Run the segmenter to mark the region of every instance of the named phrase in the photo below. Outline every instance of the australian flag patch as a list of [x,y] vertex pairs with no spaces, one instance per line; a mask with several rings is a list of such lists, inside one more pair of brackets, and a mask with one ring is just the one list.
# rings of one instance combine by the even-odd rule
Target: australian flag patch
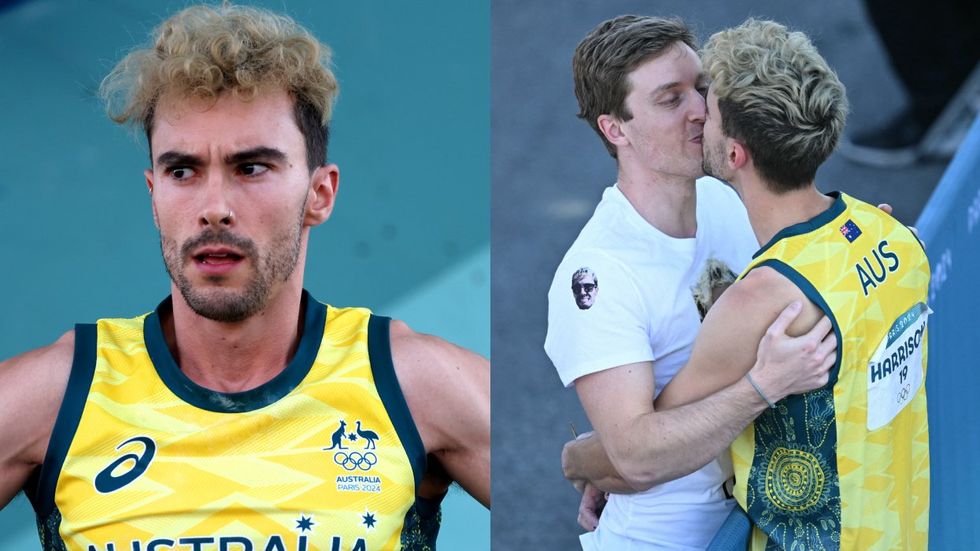
[[858,226],[850,219],[840,227],[840,231],[843,236],[850,242],[854,242],[862,233]]

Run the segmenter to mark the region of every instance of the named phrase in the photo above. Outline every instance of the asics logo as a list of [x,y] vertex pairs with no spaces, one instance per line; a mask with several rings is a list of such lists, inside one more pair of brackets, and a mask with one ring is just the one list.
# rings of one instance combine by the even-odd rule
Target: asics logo
[[[146,471],[155,455],[156,445],[151,438],[144,436],[138,436],[129,439],[116,446],[116,451],[132,443],[139,443],[144,446],[141,454],[130,452],[118,458],[101,471],[95,476],[94,485],[97,491],[103,494],[114,492],[133,482]],[[125,463],[128,468],[118,475],[114,472]]]

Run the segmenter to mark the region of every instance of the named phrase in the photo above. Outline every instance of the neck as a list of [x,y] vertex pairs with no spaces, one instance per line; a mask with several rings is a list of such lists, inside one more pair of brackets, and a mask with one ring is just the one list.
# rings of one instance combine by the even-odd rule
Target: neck
[[765,182],[755,176],[752,181],[733,183],[738,190],[745,205],[755,235],[760,245],[767,243],[783,228],[812,219],[829,208],[833,203],[833,199],[823,194],[811,183],[803,188],[779,194],[769,191]]
[[200,316],[191,309],[175,285],[172,285],[173,301],[173,314],[161,320],[166,341],[180,369],[195,383],[209,389],[224,392],[239,392],[255,388],[267,382],[283,371],[295,353],[302,333],[303,315],[301,310],[302,294],[302,278],[294,276],[302,273],[302,265],[297,265],[293,275],[269,300],[265,308],[243,321],[232,323],[217,322]]
[[618,186],[634,208],[646,222],[668,236],[678,238],[690,238],[695,236],[697,228],[696,215],[696,190],[694,178],[670,175],[657,172],[638,170],[631,170],[625,164],[621,164],[618,173]]

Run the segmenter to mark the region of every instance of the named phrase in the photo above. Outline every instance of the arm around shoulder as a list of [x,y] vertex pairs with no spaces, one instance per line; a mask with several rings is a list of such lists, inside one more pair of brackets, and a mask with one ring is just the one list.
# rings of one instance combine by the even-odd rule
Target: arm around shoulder
[[476,499],[486,506],[490,506],[490,364],[485,358],[437,337],[414,332],[404,322],[392,320],[390,329],[392,356],[398,380],[427,453],[438,460],[442,469]]
[[[766,405],[750,384],[740,379],[751,369],[771,395],[780,398],[793,391],[809,390],[818,386],[785,384],[785,380],[826,380],[827,361],[832,362],[833,340],[821,340],[830,328],[829,321],[821,320],[810,333],[798,338],[787,337],[783,332],[788,324],[791,333],[799,333],[813,325],[821,315],[814,305],[807,303],[801,316],[782,314],[778,323],[771,322],[786,304],[798,299],[798,291],[788,280],[768,269],[761,269],[742,293],[728,291],[708,315],[689,362],[660,395],[655,408],[648,402],[652,392],[652,375],[649,363],[622,366],[576,380],[576,388],[613,467],[631,487],[641,490],[690,473],[717,456]],[[588,478],[592,479],[602,473],[588,472]],[[760,349],[760,341],[770,343]]]
[[51,345],[28,352],[0,363],[0,442],[4,442],[0,449],[0,507],[4,506],[20,491],[31,474],[43,461],[67,385],[73,358],[75,337],[73,331],[69,331]]

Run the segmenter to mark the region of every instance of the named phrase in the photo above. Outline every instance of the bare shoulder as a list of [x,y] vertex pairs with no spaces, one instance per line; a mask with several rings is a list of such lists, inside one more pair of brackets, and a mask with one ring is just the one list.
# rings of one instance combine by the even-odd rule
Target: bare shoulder
[[[0,409],[2,413],[0,427],[4,442],[12,442],[6,436],[14,436],[29,431],[35,435],[42,433],[49,435],[65,392],[74,354],[75,334],[72,329],[50,345],[30,351],[0,363]],[[45,437],[40,450],[31,450],[32,459],[42,460],[47,442]]]
[[482,372],[489,377],[489,361],[481,356],[438,337],[414,331],[405,322],[392,319],[390,329],[391,346],[393,359],[400,384],[431,384],[434,376],[453,376],[453,373]]
[[802,292],[791,281],[774,269],[768,266],[761,266],[751,270],[748,274],[729,288],[731,294],[743,301],[772,300],[792,297],[797,298],[803,298]]
[[47,376],[52,375],[52,371],[64,370],[66,377],[71,365],[74,353],[75,339],[75,330],[69,330],[51,344],[46,346],[29,351],[4,361],[0,363],[0,373],[5,373],[7,369],[20,370],[26,370],[40,375],[42,371]]
[[0,506],[16,492],[33,469],[43,461],[54,425],[67,385],[73,359],[75,338],[74,331],[69,331],[52,344],[20,355],[0,363],[0,442],[4,443],[0,450]]
[[438,337],[417,332],[401,321],[392,319],[390,331],[392,357],[396,374],[414,420],[428,452],[454,443],[455,425],[468,419],[472,422],[484,417],[489,421],[490,362],[481,356]]
[[758,345],[773,322],[788,305],[798,300],[803,303],[803,311],[790,325],[787,332],[794,336],[806,333],[820,320],[821,312],[792,281],[774,269],[763,266],[754,269],[727,289],[707,312],[697,336],[688,362],[659,395],[656,401],[656,408],[668,409],[699,400],[732,384],[749,371],[756,360]]
[[822,315],[820,308],[810,300],[798,286],[783,274],[768,266],[761,266],[750,271],[744,278],[732,285],[720,299],[719,304],[726,300],[725,307],[741,313],[754,312],[767,327],[787,305],[796,300],[802,301],[804,306],[802,313],[789,327],[787,333],[793,336],[804,334],[815,325]]

